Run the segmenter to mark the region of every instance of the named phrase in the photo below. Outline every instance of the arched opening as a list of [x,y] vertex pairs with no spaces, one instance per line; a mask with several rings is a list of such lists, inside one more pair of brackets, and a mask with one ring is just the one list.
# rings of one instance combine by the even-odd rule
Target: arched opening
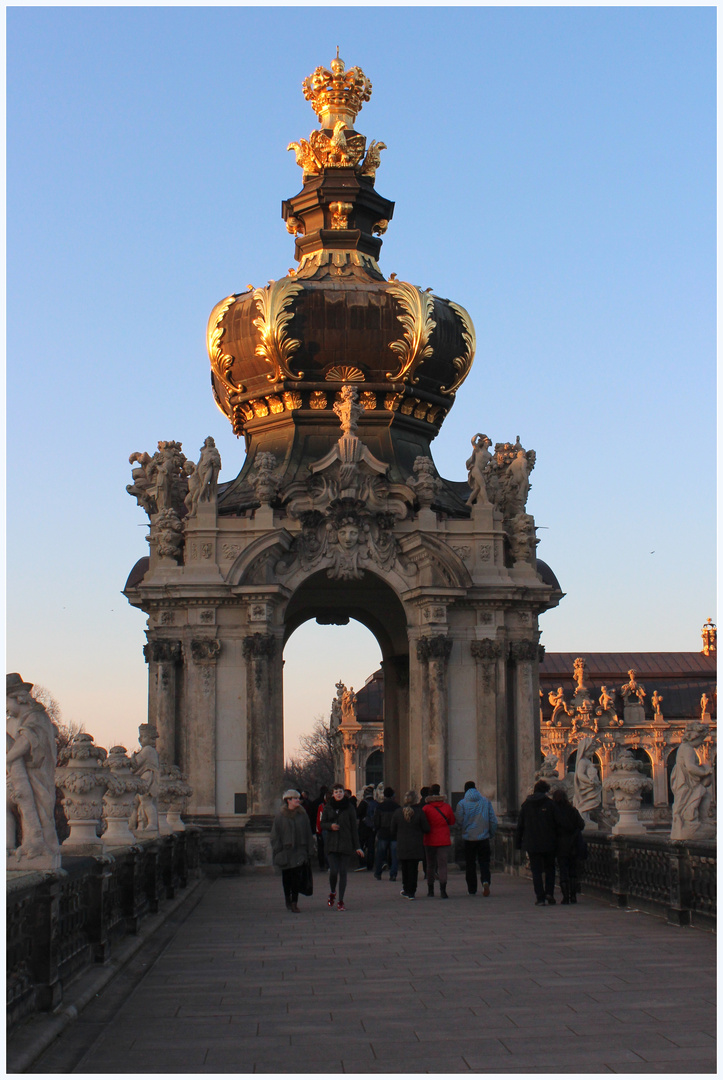
[[[380,751],[383,732],[383,756],[373,758],[372,767],[383,772],[379,779],[398,788],[409,771],[409,714],[408,701],[409,664],[406,616],[395,591],[377,576],[366,571],[362,578],[349,581],[330,580],[322,570],[302,583],[291,598],[285,612],[284,699],[286,746],[291,747],[294,728],[308,721],[308,704],[300,717],[295,687],[303,684],[314,697],[314,717],[320,710],[325,720],[329,719],[337,682],[340,678],[348,687],[353,686],[359,700],[357,711],[359,730],[353,739],[339,731],[335,737],[336,760],[346,768],[349,777],[350,757],[353,753],[355,784],[349,783],[355,793],[364,787],[366,762],[374,751]],[[300,635],[294,632],[307,623]]]
[[[634,758],[643,764],[643,775],[648,778],[652,779],[653,773],[653,764],[650,756],[645,749],[641,747],[631,748],[631,753]],[[652,786],[651,789],[642,792],[642,799],[641,806],[644,807],[648,806],[652,807],[654,804],[654,796]]]
[[371,785],[376,788],[379,783],[383,782],[384,777],[383,770],[383,760],[384,756],[382,750],[375,750],[369,756],[366,761],[365,768],[365,785]]

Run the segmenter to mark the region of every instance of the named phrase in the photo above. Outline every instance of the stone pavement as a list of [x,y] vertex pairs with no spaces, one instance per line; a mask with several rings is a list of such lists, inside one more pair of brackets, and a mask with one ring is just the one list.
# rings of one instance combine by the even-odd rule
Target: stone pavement
[[286,913],[279,877],[260,873],[216,880],[124,1001],[103,1003],[106,990],[41,1058],[33,1072],[124,1073],[452,1073],[461,1072],[696,1073],[715,1072],[715,936],[699,930],[672,927],[652,916],[615,909],[585,896],[577,906],[535,907],[530,882],[497,873],[490,898],[468,896],[463,875],[452,873],[448,901],[426,898],[424,885],[413,904],[398,895],[402,883],[376,882],[369,873],[350,874],[346,913],[326,908],[327,879],[317,873],[314,898],[300,898],[301,915]]

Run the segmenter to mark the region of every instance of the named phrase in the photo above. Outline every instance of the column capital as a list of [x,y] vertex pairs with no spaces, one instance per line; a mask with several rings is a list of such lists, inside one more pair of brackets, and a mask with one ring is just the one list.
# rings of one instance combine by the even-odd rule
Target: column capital
[[243,638],[243,654],[245,659],[248,660],[266,657],[270,658],[274,656],[276,649],[276,639],[275,635],[268,633],[264,634],[260,633],[254,633]]
[[417,656],[418,660],[425,662],[436,659],[448,660],[452,647],[452,640],[448,636],[440,634],[421,638],[417,640]]
[[158,638],[156,639],[150,639],[143,648],[144,658],[146,662],[167,663],[180,664],[182,659],[182,649],[180,640],[164,639]]
[[197,663],[216,661],[221,653],[221,643],[218,639],[210,638],[200,638],[191,641],[191,653],[193,661]]
[[539,647],[537,642],[529,640],[517,640],[510,643],[510,654],[512,659],[517,662],[533,662],[539,659]]
[[490,638],[482,639],[470,641],[470,651],[475,660],[487,662],[493,662],[500,658],[502,654],[502,649],[499,642]]

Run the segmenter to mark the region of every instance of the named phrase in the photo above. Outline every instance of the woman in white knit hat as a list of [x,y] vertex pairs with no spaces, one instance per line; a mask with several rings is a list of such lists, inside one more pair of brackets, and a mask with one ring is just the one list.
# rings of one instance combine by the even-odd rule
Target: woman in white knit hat
[[313,842],[308,815],[301,804],[300,794],[297,790],[289,789],[283,795],[283,807],[274,819],[271,835],[271,842],[274,865],[281,869],[283,887],[287,909],[294,913],[299,913],[298,902],[300,880],[303,864],[310,862]]

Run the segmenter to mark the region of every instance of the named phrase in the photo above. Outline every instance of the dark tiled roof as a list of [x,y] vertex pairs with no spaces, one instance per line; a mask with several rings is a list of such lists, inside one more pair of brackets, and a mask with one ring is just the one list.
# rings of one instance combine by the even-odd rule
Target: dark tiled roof
[[357,718],[359,722],[383,721],[384,705],[384,684],[382,670],[378,669],[371,678],[357,693]]
[[707,656],[703,653],[682,652],[618,653],[557,653],[547,652],[540,668],[541,676],[565,675],[571,678],[575,659],[582,656],[586,662],[586,674],[593,679],[605,677],[614,680],[622,676],[627,682],[627,673],[632,667],[641,681],[653,677],[698,678],[710,680],[716,678],[716,653]]

